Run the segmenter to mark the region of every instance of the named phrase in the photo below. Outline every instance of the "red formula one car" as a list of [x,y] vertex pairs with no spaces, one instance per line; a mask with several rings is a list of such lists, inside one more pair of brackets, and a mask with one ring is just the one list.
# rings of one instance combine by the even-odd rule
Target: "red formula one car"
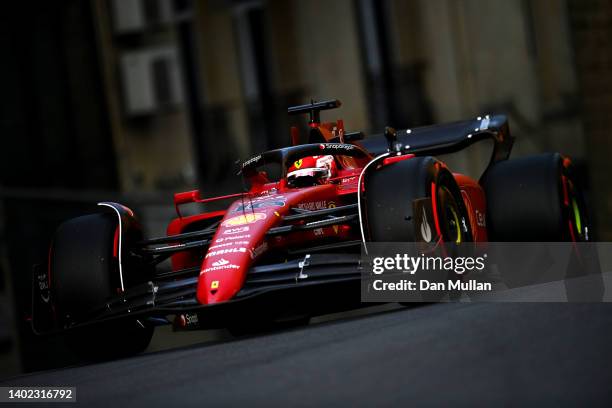
[[[360,306],[360,247],[366,241],[403,242],[530,241],[589,240],[589,227],[568,159],[556,153],[508,160],[513,142],[505,116],[489,116],[450,124],[396,131],[388,127],[383,135],[364,138],[362,133],[345,133],[343,123],[320,123],[320,111],[339,107],[339,101],[333,100],[289,108],[289,114],[309,114],[308,144],[298,144],[298,129],[292,128],[293,146],[261,153],[242,163],[240,173],[248,185],[247,191],[222,197],[202,198],[197,190],[175,194],[177,217],[169,222],[166,236],[144,240],[134,212],[120,203],[100,203],[102,212],[69,220],[60,226],[50,247],[48,267],[34,271],[33,325],[36,332],[64,331],[75,348],[91,357],[112,356],[133,353],[146,348],[155,325],[173,322],[178,329],[226,327],[240,332],[289,321],[304,321],[314,315]],[[481,140],[492,140],[493,150],[489,165],[479,181],[453,172],[434,156],[456,152]],[[189,203],[205,203],[226,202],[224,209],[184,216],[179,207]]]

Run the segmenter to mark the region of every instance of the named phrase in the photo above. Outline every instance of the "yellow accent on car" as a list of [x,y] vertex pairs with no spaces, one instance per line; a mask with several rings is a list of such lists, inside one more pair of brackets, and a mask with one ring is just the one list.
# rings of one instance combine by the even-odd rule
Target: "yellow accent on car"
[[579,207],[574,197],[572,200],[572,204],[574,216],[575,223],[579,234],[582,234],[582,225]]
[[462,240],[461,225],[459,222],[459,219],[457,214],[454,209],[453,207],[450,208],[454,218],[457,228],[457,235],[456,242],[457,244],[461,244]]

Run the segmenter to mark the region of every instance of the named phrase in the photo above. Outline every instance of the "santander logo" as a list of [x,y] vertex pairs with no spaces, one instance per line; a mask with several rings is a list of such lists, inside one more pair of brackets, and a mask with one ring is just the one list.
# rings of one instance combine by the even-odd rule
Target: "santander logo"
[[223,266],[229,264],[229,261],[224,259],[225,258],[222,258],[215,262],[213,262],[212,266],[217,267]]

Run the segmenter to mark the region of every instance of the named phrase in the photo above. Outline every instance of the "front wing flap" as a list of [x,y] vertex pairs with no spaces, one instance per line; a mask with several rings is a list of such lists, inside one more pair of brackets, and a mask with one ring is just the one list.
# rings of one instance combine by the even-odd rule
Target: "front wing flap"
[[[58,327],[53,312],[53,304],[48,286],[40,282],[46,282],[47,273],[39,268],[33,273],[33,287],[32,326],[35,333],[46,334],[126,318],[140,319],[162,317],[167,315],[197,313],[203,326],[220,327],[247,309],[252,311],[254,306],[279,308],[285,306],[279,302],[290,292],[289,299],[301,299],[315,310],[321,308],[323,303],[341,303],[345,301],[357,305],[360,300],[359,286],[361,270],[359,254],[306,254],[303,258],[283,263],[253,267],[249,272],[242,289],[232,300],[218,304],[204,305],[197,303],[196,296],[197,277],[190,277],[169,281],[150,281],[128,288],[122,293],[110,299],[104,304],[82,314],[63,327]],[[349,286],[355,289],[345,290]],[[326,296],[319,296],[324,291]]]

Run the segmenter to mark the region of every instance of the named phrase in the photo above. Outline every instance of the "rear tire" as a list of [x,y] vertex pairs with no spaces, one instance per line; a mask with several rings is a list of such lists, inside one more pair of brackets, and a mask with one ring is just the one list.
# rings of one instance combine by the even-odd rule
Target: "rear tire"
[[[115,236],[117,228],[117,218],[112,214],[101,213],[79,217],[68,221],[61,225],[55,235],[50,252],[50,264],[51,284],[59,325],[68,328],[75,318],[83,317],[94,308],[102,306],[107,299],[116,294],[121,287],[119,276],[118,261],[115,256]],[[140,352],[148,346],[154,329],[131,319],[111,322],[80,329],[69,330],[66,334],[66,341],[79,357],[89,360],[96,360],[120,357]]]
[[[557,153],[548,153],[495,163],[484,176],[482,182],[486,195],[488,210],[487,219],[490,241],[505,242],[587,242],[592,240],[588,216],[580,190],[577,184],[570,160]],[[570,279],[588,275],[601,275],[601,269],[596,247],[584,245],[573,245],[565,273],[566,294],[569,301],[601,301],[604,291],[602,276],[595,276],[587,282],[574,281]],[[501,271],[504,282],[509,288],[528,285],[538,281],[552,261],[547,260],[550,254],[546,246],[533,245],[531,252],[523,246],[518,247],[519,253],[513,258],[511,253],[507,256],[513,259],[512,267]],[[513,272],[518,269],[531,271],[531,276],[518,276]],[[544,281],[550,280],[544,276]]]
[[366,217],[370,240],[376,242],[415,242],[425,237],[417,236],[415,229],[416,217],[421,214],[413,214],[413,200],[432,197],[432,183],[435,187],[438,219],[441,232],[445,242],[460,242],[472,241],[472,237],[469,220],[460,190],[451,173],[432,157],[416,157],[385,166],[367,175],[365,192],[366,202]]
[[[367,226],[370,240],[374,242],[419,242],[436,243],[441,237],[445,243],[442,247],[437,245],[433,247],[452,250],[462,243],[473,241],[468,214],[459,188],[452,174],[438,161],[432,157],[417,157],[390,164],[372,172],[367,175],[365,187]],[[414,200],[431,199],[429,207],[422,207],[424,212],[431,211],[435,223],[424,229],[422,221],[417,222],[417,218],[425,218],[425,214],[414,214]],[[454,294],[448,291],[438,291],[428,292],[424,291],[420,293],[420,302],[437,302],[448,296],[452,298]],[[437,271],[429,275],[430,281],[443,282],[458,278],[453,272]],[[413,303],[398,302],[405,306],[412,306]],[[421,226],[417,232],[417,225]]]
[[587,241],[591,239],[587,215],[581,193],[576,182],[570,162],[557,153],[549,153],[499,162],[492,166],[486,174],[482,182],[486,195],[488,211],[487,219],[490,241],[507,242],[527,242]]

